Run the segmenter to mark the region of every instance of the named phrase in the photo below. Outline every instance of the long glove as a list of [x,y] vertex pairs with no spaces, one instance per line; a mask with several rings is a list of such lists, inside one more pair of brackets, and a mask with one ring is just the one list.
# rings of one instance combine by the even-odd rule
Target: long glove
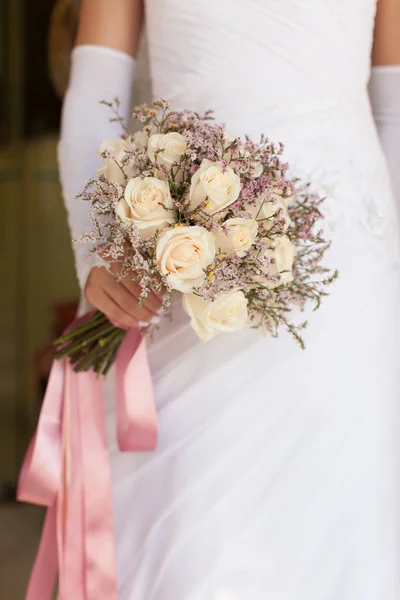
[[[107,47],[94,45],[80,45],[72,51],[71,73],[69,85],[63,105],[61,124],[61,133],[58,149],[58,157],[60,177],[72,240],[92,230],[89,204],[75,197],[82,191],[89,180],[94,177],[102,163],[97,151],[103,140],[118,137],[121,133],[120,124],[110,122],[110,110],[99,102],[103,100],[110,102],[118,97],[120,101],[120,115],[127,120],[130,112],[132,84],[135,70],[135,60],[126,54]],[[76,271],[80,286],[83,291],[91,269],[95,266],[106,266],[102,258],[93,253],[89,258],[90,244],[74,244]]]
[[389,168],[394,192],[400,207],[400,65],[394,65],[390,66],[377,66],[372,68],[370,83],[369,88],[372,109],[384,152],[386,156]]

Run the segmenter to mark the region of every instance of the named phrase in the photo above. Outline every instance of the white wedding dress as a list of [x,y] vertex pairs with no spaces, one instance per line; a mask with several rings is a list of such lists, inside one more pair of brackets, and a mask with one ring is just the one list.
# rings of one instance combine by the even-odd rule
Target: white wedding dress
[[284,142],[293,173],[310,178],[327,197],[325,229],[334,241],[326,263],[340,269],[340,278],[319,312],[311,314],[304,353],[285,332],[276,340],[251,330],[222,336],[202,346],[178,304],[174,306],[172,322],[165,318],[149,350],[161,435],[156,453],[120,454],[114,438],[113,398],[108,394],[107,421],[111,453],[120,600],[400,600],[400,485],[398,428],[399,424],[399,294],[400,264],[398,216],[367,95],[375,0],[146,0],[146,22],[154,97],[165,96],[175,108],[215,109],[217,119],[226,122],[231,133],[258,137],[262,131],[274,140]]

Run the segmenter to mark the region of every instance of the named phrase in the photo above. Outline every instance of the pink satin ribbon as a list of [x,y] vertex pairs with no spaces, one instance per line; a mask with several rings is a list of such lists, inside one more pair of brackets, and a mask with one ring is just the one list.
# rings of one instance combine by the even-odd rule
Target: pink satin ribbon
[[[53,362],[47,389],[36,432],[28,451],[21,471],[18,492],[19,500],[48,507],[40,544],[26,594],[26,600],[52,600],[58,572],[59,580],[59,600],[117,600],[117,582],[111,492],[111,473],[105,424],[102,380],[94,372],[74,373],[68,359]],[[117,437],[121,451],[153,451],[157,441],[157,424],[152,385],[145,341],[136,330],[130,330],[121,345],[115,362]],[[83,322],[85,317],[75,321],[73,328]]]

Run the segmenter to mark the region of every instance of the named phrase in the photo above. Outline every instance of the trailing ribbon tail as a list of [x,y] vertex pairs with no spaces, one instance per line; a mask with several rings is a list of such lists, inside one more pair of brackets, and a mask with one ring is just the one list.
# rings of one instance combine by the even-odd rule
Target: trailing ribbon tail
[[[116,398],[117,432],[118,445],[121,451],[153,451],[157,442],[157,418],[153,395],[153,386],[149,366],[145,339],[140,334],[138,330],[131,329],[120,348],[115,366]],[[140,391],[135,396],[135,401],[130,402],[126,400],[132,393],[132,382],[140,383]],[[134,360],[131,359],[134,352]]]
[[[21,471],[18,492],[19,500],[48,507],[40,544],[27,591],[26,600],[52,600],[58,571],[59,579],[59,600],[117,600],[117,582],[111,492],[111,474],[105,424],[102,380],[92,371],[80,373],[74,372],[67,358],[53,363],[48,385],[36,433],[29,448]],[[115,371],[117,395],[116,402],[118,442],[122,451],[153,451],[157,441],[157,421],[145,341],[137,331],[130,330],[122,343],[116,359]]]

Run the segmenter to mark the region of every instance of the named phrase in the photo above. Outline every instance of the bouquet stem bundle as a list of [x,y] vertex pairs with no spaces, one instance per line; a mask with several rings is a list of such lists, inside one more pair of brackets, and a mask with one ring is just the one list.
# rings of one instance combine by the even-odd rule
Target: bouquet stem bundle
[[111,323],[103,313],[97,311],[81,325],[56,340],[55,345],[57,349],[54,356],[58,360],[68,357],[75,372],[88,371],[91,367],[97,374],[105,376],[110,369],[114,361],[119,347],[125,337],[127,332],[123,329],[117,327]]

